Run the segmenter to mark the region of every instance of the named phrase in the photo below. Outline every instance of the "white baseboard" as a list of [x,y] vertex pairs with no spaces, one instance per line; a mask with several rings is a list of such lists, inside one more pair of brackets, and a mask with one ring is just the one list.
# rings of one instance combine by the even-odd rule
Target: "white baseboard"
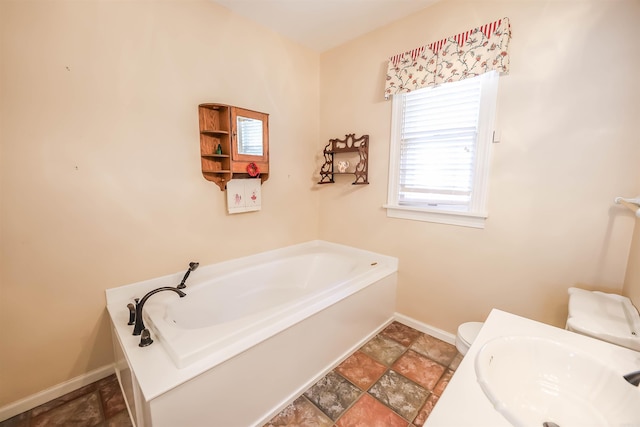
[[396,312],[393,317],[399,322],[439,339],[450,344],[455,345],[455,335],[440,329],[424,323],[402,314]]
[[0,407],[0,422],[6,420],[52,400],[111,375],[115,372],[113,365],[107,365],[51,387],[42,391],[7,405]]

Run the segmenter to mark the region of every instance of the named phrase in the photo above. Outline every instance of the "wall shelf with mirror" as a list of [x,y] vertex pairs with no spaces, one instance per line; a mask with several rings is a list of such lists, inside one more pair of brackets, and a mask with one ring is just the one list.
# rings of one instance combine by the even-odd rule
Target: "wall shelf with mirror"
[[330,139],[329,144],[326,145],[323,151],[325,161],[320,170],[320,180],[317,184],[327,184],[334,183],[334,176],[344,174],[355,175],[353,185],[364,185],[369,184],[368,179],[368,157],[369,135],[363,135],[357,139],[354,134],[347,134],[344,139]]
[[269,174],[269,137],[268,114],[223,104],[207,103],[198,106],[200,137],[201,165],[203,176],[208,180],[214,182],[224,191],[229,180],[239,178],[252,178],[258,172],[262,182],[267,181]]

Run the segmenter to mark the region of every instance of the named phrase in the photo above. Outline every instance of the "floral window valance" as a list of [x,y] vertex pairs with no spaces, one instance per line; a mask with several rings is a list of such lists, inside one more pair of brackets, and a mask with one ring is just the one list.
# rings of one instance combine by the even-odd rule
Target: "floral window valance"
[[499,20],[439,41],[393,56],[389,60],[385,86],[385,100],[396,93],[403,93],[429,86],[461,80],[495,70],[506,74],[509,70],[509,58],[508,47],[511,36],[509,20],[505,17]]

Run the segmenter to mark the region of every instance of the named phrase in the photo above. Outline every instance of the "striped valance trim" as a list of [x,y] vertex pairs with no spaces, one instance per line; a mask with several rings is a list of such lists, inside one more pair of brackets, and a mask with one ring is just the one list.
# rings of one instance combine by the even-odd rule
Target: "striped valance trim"
[[424,50],[427,48],[431,49],[431,46],[424,46],[390,57],[389,60],[395,67],[402,59],[406,57],[411,57],[414,62],[418,56],[423,54]]
[[460,47],[465,43],[471,34],[478,30],[482,31],[489,40],[493,32],[499,27],[502,22],[502,18],[496,21],[482,26],[477,29],[467,31],[448,38],[445,38],[439,41],[399,54],[390,57],[389,60],[396,66],[404,56],[409,56],[414,60],[423,53],[425,49],[430,49],[433,53],[437,54],[439,50],[443,47],[449,38],[454,39]]
[[[463,46],[471,34],[479,30],[489,39],[490,39],[493,33],[498,29],[502,22],[502,19],[497,20],[497,21],[484,25],[473,30],[469,30],[451,37],[449,37],[453,39],[457,42],[459,46]],[[440,49],[444,46],[448,39],[448,37],[437,42],[431,43],[427,47],[437,54]]]

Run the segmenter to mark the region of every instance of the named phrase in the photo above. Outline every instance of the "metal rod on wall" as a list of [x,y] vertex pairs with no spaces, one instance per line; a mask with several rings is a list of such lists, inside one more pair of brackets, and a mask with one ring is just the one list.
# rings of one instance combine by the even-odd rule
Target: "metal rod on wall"
[[640,217],[640,196],[637,197],[632,199],[627,198],[617,197],[614,200],[616,204],[621,204],[628,208],[634,212],[635,212],[636,217]]

